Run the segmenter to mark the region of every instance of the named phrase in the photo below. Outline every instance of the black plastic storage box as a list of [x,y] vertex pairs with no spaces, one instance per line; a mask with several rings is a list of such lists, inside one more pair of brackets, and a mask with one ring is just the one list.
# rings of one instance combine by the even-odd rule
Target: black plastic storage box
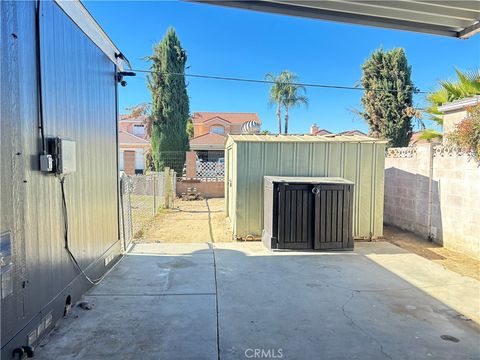
[[330,250],[336,249],[351,250],[354,246],[352,229],[353,209],[353,183],[342,178],[322,177],[296,177],[264,176],[264,227],[262,235],[262,240],[265,246],[270,249],[297,249]]

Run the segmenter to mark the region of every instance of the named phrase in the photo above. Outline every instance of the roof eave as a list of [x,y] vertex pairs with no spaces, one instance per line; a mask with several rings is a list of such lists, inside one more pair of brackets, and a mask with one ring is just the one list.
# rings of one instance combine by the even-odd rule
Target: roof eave
[[480,32],[480,21],[470,26],[459,32],[458,33],[458,37],[463,39],[467,39]]
[[82,3],[78,0],[70,1],[72,0],[54,0],[55,2],[65,13],[85,34],[114,64],[116,64],[120,71],[122,71],[125,64],[130,67],[128,60],[117,47]]
[[474,106],[475,105],[480,104],[480,96],[475,96],[477,97],[468,98],[448,103],[445,104],[439,107],[438,106],[438,110],[444,113],[461,109],[464,109],[470,106]]
[[[472,36],[479,31],[479,26],[478,21],[464,28],[453,26],[445,19],[443,24],[421,21],[423,17],[413,11],[410,19],[400,19],[379,15],[369,15],[346,11],[318,8],[311,5],[296,4],[295,2],[277,1],[243,1],[195,0],[198,2],[235,8],[293,16],[360,25],[385,28],[437,35],[459,38],[465,39]],[[361,5],[360,1],[357,5]]]

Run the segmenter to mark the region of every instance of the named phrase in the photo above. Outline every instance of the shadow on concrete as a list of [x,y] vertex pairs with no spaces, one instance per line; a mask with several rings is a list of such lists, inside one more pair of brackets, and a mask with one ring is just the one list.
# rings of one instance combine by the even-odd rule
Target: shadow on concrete
[[385,195],[384,214],[385,224],[397,226],[402,229],[416,233],[426,239],[432,238],[437,243],[443,245],[443,229],[441,209],[440,188],[440,183],[432,179],[431,186],[431,224],[429,224],[429,191],[430,179],[426,176],[391,167],[385,170]]
[[[284,359],[425,359],[476,358],[480,355],[478,343],[480,327],[449,304],[455,292],[462,293],[462,287],[478,287],[453,273],[435,268],[435,264],[388,243],[357,243],[356,251],[315,253],[283,252],[273,253],[266,251],[259,242],[250,243],[138,244],[100,285],[91,290],[84,298],[95,305],[90,311],[76,309],[73,315],[61,323],[36,356],[41,359],[247,359],[257,349]],[[442,294],[449,294],[449,301],[438,301]]]

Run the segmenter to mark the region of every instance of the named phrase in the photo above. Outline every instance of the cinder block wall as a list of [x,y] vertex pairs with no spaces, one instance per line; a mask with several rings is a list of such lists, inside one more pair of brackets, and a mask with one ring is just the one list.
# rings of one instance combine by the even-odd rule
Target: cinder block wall
[[188,188],[196,188],[199,193],[205,198],[223,198],[225,189],[224,181],[210,181],[204,182],[192,180],[193,181],[183,181],[177,182],[176,186],[176,190],[177,196],[180,196],[187,191]]
[[[384,222],[416,233],[426,238],[431,234],[433,240],[453,250],[459,251],[480,259],[480,167],[474,160],[465,155],[460,155],[446,147],[438,146],[434,148],[427,144],[416,146],[416,151],[399,149],[395,154],[391,150],[385,161],[385,193]],[[433,167],[431,185],[431,226],[429,226],[429,199],[430,163]]]

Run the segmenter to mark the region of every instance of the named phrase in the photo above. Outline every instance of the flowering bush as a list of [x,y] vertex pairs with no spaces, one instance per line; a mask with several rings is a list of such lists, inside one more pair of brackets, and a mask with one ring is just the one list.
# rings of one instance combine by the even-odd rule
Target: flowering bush
[[468,116],[457,125],[455,130],[447,136],[447,139],[454,145],[464,152],[471,153],[474,158],[480,163],[480,104],[468,109]]

